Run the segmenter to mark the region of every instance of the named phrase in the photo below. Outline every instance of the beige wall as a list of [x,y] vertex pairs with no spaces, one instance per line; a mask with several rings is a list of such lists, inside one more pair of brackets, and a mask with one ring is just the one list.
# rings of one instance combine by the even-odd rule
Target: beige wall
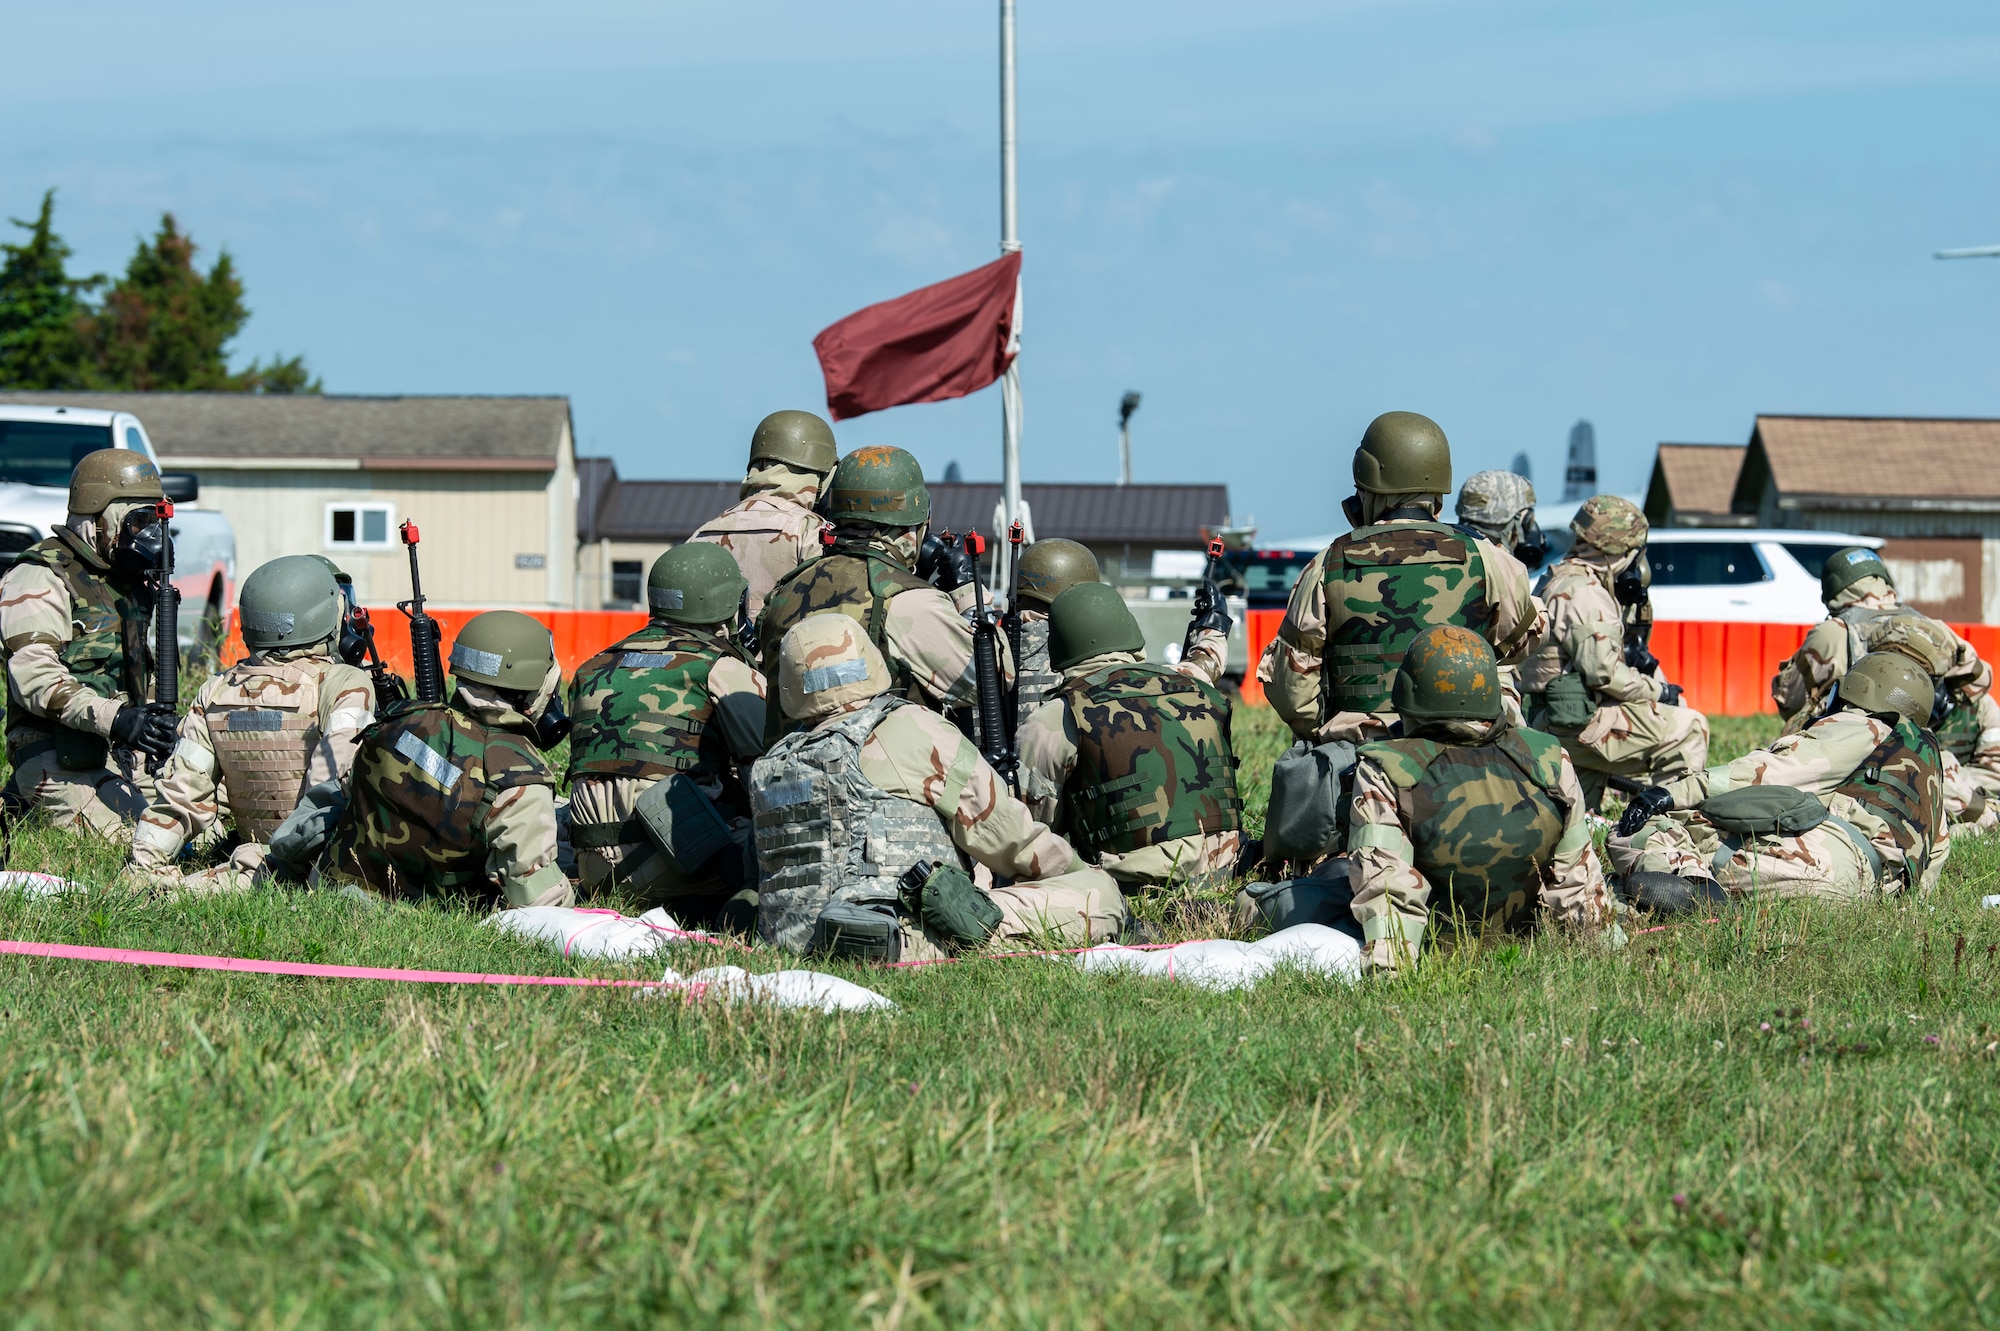
[[576,605],[583,609],[602,609],[611,599],[611,567],[614,562],[630,560],[640,563],[643,575],[651,569],[653,562],[671,547],[667,542],[600,541],[578,548],[576,559]]

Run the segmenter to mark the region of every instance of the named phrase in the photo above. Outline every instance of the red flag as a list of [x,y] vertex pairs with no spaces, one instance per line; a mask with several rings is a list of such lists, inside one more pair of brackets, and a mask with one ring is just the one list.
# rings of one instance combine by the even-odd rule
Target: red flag
[[828,405],[835,421],[893,406],[958,398],[983,388],[1002,376],[1016,353],[1014,330],[1021,255],[1017,250],[979,269],[857,311],[823,330],[814,340],[826,384]]

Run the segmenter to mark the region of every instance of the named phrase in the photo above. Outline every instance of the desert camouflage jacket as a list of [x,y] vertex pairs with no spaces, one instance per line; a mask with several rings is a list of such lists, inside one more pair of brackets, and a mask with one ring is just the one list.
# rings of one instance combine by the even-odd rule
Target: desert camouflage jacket
[[100,751],[121,704],[148,697],[151,684],[150,606],[139,592],[124,590],[110,580],[110,570],[86,538],[66,527],[57,527],[54,534],[26,550],[0,582],[0,649],[5,652],[8,678],[7,748],[14,765],[56,744],[59,731],[67,731],[66,745]]
[[747,610],[754,623],[775,585],[795,568],[819,556],[825,522],[813,509],[821,482],[819,477],[777,464],[754,468],[744,481],[739,502],[698,529],[689,539],[717,544],[731,552],[748,583]]
[[1623,657],[1624,617],[1610,588],[1611,572],[1602,557],[1571,556],[1556,564],[1538,596],[1547,616],[1539,644],[1519,672],[1519,687],[1527,694],[1540,694],[1564,671],[1576,672],[1599,705],[1657,701],[1663,682],[1628,665]]
[[1941,687],[1953,692],[1953,714],[1938,736],[1960,759],[1971,757],[1979,739],[1979,725],[1974,713],[1978,698],[1992,686],[1992,671],[1971,645],[1947,625],[1902,604],[1894,590],[1883,579],[1870,577],[1851,585],[1830,605],[1830,617],[1811,628],[1799,649],[1781,667],[1772,681],[1772,696],[1790,734],[1807,726],[1817,715],[1859,652],[1863,654],[1895,639],[1895,649],[1922,661]]

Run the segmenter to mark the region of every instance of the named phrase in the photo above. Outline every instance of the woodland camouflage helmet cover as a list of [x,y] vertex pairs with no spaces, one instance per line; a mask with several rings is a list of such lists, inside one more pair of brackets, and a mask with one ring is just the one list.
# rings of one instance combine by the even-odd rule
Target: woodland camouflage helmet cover
[[750,462],[779,461],[823,476],[834,470],[838,460],[837,445],[830,425],[815,413],[798,410],[782,410],[769,414],[756,426],[750,446]]
[[930,498],[920,465],[911,453],[899,448],[877,445],[858,449],[841,458],[828,485],[823,509],[832,520],[855,519],[887,527],[912,528],[925,524],[930,518]]
[[109,448],[92,451],[76,464],[69,485],[68,511],[81,515],[99,515],[111,503],[119,501],[159,501],[165,498],[158,470],[154,463],[141,453],[122,449]]
[[1450,720],[1491,721],[1501,718],[1503,707],[1497,662],[1490,645],[1479,634],[1462,626],[1446,625],[1426,629],[1416,636],[1397,671],[1391,690],[1392,706],[1401,717],[1420,722]]
[[1385,495],[1416,494],[1446,495],[1452,488],[1452,466],[1448,440],[1439,426],[1427,417],[1415,413],[1394,411],[1379,415],[1366,430],[1353,460],[1353,476],[1357,489]]
[[1145,638],[1133,614],[1116,588],[1101,582],[1080,583],[1061,593],[1050,605],[1049,642],[1050,664],[1061,671],[1083,660],[1109,652],[1145,652]]
[[1870,652],[1853,664],[1837,685],[1839,702],[1871,714],[1896,713],[1918,727],[1927,726],[1935,701],[1935,690],[1930,676],[1911,659],[1898,652]]
[[849,704],[873,698],[887,691],[891,683],[887,663],[860,623],[846,614],[830,612],[806,616],[785,633],[779,648],[779,696],[784,714],[796,720],[814,720],[836,714]]
[[1822,601],[1830,602],[1848,587],[1865,577],[1877,577],[1894,587],[1894,581],[1886,565],[1875,551],[1864,547],[1849,547],[1837,551],[1826,559],[1821,573]]
[[257,568],[243,583],[239,595],[240,630],[246,647],[253,651],[313,644],[332,637],[340,628],[344,607],[342,592],[328,562],[314,555],[292,555],[274,559]]
[[1020,594],[1023,600],[1036,602],[1044,609],[1071,586],[1101,581],[1101,570],[1095,556],[1086,546],[1060,537],[1033,542],[1022,553],[1019,566]]
[[653,563],[648,580],[648,606],[653,616],[674,622],[693,625],[714,625],[736,616],[748,583],[734,557],[722,545],[705,542],[687,542],[664,553]]
[[1649,531],[1647,520],[1637,506],[1619,496],[1600,493],[1583,503],[1571,520],[1570,527],[1577,540],[1613,556],[1621,556],[1644,545]]
[[550,630],[536,619],[517,611],[497,610],[474,615],[460,630],[450,652],[450,670],[459,678],[532,695],[540,690],[555,660]]

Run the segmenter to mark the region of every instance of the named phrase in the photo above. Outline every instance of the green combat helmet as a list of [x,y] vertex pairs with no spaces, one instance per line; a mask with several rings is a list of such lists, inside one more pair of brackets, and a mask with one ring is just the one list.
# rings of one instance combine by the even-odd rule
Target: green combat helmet
[[68,511],[80,515],[99,515],[112,503],[120,501],[162,501],[165,497],[157,467],[141,453],[122,449],[100,449],[87,454],[76,465],[70,480]]
[[653,616],[680,624],[713,625],[730,619],[737,613],[748,584],[733,556],[720,545],[704,542],[688,542],[666,552],[653,563],[648,580],[648,603]]
[[1931,678],[1920,666],[1899,652],[1870,652],[1853,664],[1837,685],[1839,702],[1872,715],[1894,713],[1918,727],[1927,725],[1935,702],[1935,692]]
[[1849,547],[1840,550],[1828,557],[1823,566],[1821,577],[1822,600],[1829,603],[1838,595],[1856,582],[1867,577],[1877,577],[1893,586],[1893,580],[1887,567],[1876,552],[1864,547]]
[[1145,638],[1134,616],[1117,589],[1101,582],[1079,583],[1057,596],[1050,606],[1049,645],[1051,666],[1062,671],[1085,659],[1110,652],[1145,652]]
[[466,622],[457,635],[450,653],[451,672],[458,678],[531,695],[538,692],[555,660],[550,630],[538,620],[517,611],[497,610],[480,613]]
[[1497,661],[1489,644],[1474,631],[1454,624],[1429,628],[1417,634],[1398,669],[1391,687],[1392,708],[1407,722],[1430,722],[1450,720],[1491,721],[1500,719],[1503,708]]
[[930,496],[917,459],[904,449],[879,445],[860,448],[840,459],[828,486],[824,506],[826,514],[835,521],[850,517],[886,527],[915,528],[930,519]]
[[254,652],[311,644],[334,637],[340,627],[344,606],[340,588],[326,560],[314,555],[292,555],[274,559],[254,570],[241,586],[239,598],[240,627],[245,646]]
[[816,414],[798,410],[782,410],[770,414],[760,422],[753,433],[750,449],[750,463],[777,461],[824,476],[834,470],[838,460],[838,450],[830,424]]
[[1415,413],[1394,411],[1379,415],[1366,429],[1354,458],[1353,473],[1356,489],[1384,495],[1423,494],[1444,495],[1452,490],[1452,466],[1448,440],[1439,426],[1427,417]]
[[1646,544],[1649,527],[1643,513],[1630,501],[1616,495],[1600,494],[1585,501],[1571,520],[1570,527],[1577,540],[1613,556],[1621,556]]
[[1058,537],[1034,542],[1021,553],[1019,568],[1020,597],[1044,610],[1059,596],[1074,585],[1102,581],[1098,560],[1088,548],[1076,542]]

